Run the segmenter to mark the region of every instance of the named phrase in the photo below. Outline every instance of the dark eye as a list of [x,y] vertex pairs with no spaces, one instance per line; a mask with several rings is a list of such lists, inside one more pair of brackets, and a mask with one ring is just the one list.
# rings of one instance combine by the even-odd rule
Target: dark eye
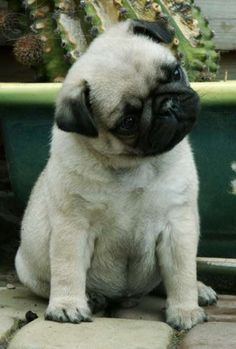
[[120,128],[122,128],[126,130],[130,130],[134,128],[136,125],[136,118],[133,116],[129,116],[125,118],[124,118],[120,125]]
[[136,131],[137,125],[137,118],[135,116],[131,115],[125,117],[119,125],[118,127],[118,131],[125,134],[130,134]]
[[172,77],[174,81],[179,81],[181,79],[182,75],[181,68],[178,66],[177,66],[174,71]]

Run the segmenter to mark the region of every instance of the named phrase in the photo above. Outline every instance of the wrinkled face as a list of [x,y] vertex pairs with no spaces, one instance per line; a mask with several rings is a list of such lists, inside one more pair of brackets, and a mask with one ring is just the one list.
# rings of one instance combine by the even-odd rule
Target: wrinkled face
[[114,26],[114,27],[96,39],[87,51],[74,65],[70,70],[58,99],[56,113],[57,124],[63,131],[75,132],[83,136],[93,148],[107,156],[154,156],[170,150],[188,134],[195,123],[199,109],[199,99],[197,95],[189,86],[186,75],[172,53],[161,41],[168,41],[169,30],[161,24],[161,35],[157,24],[153,29],[149,22],[148,30],[143,30],[143,21],[140,29],[138,21],[135,25],[130,21]]

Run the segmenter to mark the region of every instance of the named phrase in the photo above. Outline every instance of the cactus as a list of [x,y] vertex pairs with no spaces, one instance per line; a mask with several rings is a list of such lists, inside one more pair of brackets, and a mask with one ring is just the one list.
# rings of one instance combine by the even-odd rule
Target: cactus
[[[136,19],[143,19],[151,21],[162,18],[169,21],[169,23],[175,30],[176,35],[170,46],[179,56],[189,75],[191,81],[197,81],[210,80],[214,79],[218,66],[219,57],[215,50],[212,40],[213,34],[208,25],[208,21],[202,16],[199,8],[194,5],[194,0],[25,0],[24,3],[29,15],[31,22],[31,30],[36,37],[41,40],[42,44],[41,50],[42,60],[39,57],[39,50],[33,55],[34,66],[36,66],[37,60],[40,62],[39,67],[43,65],[44,73],[50,81],[61,80],[65,75],[70,65],[84,52],[91,41],[98,35],[104,31],[112,24],[129,18]],[[15,45],[19,48],[15,51],[18,56],[20,51],[21,56],[27,57],[22,52],[22,51],[20,37]],[[26,64],[31,61],[26,59]]]
[[53,14],[54,8],[52,5],[52,1],[48,0],[25,0],[25,4],[26,8],[29,12],[33,22],[31,26],[32,31],[38,36],[42,43],[42,59],[44,63],[44,72],[50,81],[61,81],[65,75],[69,67],[67,63],[64,58],[64,53],[61,40],[57,33],[57,29]]
[[27,34],[27,35],[20,37],[16,42],[14,46],[14,53],[18,62],[22,63],[22,64],[30,67],[32,66],[36,66],[42,62],[43,51],[43,47],[42,43],[40,39],[37,35],[31,34]]
[[10,11],[6,9],[0,9],[0,33],[5,42],[8,43],[14,42],[16,40],[26,33],[28,24],[29,23],[26,16],[23,15],[16,12]]

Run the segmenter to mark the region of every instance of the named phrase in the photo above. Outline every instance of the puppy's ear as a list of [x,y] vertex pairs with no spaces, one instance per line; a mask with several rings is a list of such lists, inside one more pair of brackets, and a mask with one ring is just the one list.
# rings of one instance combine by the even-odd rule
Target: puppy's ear
[[57,104],[55,118],[57,126],[63,131],[80,133],[79,134],[91,137],[98,137],[98,130],[94,119],[91,110],[89,99],[89,87],[87,82],[83,82],[78,88],[78,90],[72,91],[73,95],[64,96],[59,99]]
[[161,19],[154,22],[147,21],[141,20],[133,20],[131,23],[131,28],[134,34],[143,35],[148,37],[152,39],[158,43],[162,43],[169,44],[171,43],[174,37],[174,29],[169,27],[168,23],[165,20]]

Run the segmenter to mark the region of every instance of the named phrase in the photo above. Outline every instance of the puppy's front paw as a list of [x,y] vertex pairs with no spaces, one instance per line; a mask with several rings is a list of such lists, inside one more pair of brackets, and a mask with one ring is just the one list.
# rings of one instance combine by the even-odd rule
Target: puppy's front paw
[[167,319],[167,323],[175,329],[179,331],[182,330],[188,330],[190,329],[197,324],[202,322],[207,321],[207,316],[202,308],[198,307],[191,309],[178,306],[178,307],[172,306],[167,309],[166,313]]
[[46,311],[45,315],[45,319],[54,321],[59,322],[79,323],[82,322],[90,322],[92,321],[90,309],[86,306],[80,306],[74,302],[64,301],[56,301],[58,302],[54,302],[50,303]]
[[216,293],[211,287],[207,286],[203,283],[202,282],[198,282],[198,302],[200,306],[205,306],[209,305],[216,304],[218,298]]

